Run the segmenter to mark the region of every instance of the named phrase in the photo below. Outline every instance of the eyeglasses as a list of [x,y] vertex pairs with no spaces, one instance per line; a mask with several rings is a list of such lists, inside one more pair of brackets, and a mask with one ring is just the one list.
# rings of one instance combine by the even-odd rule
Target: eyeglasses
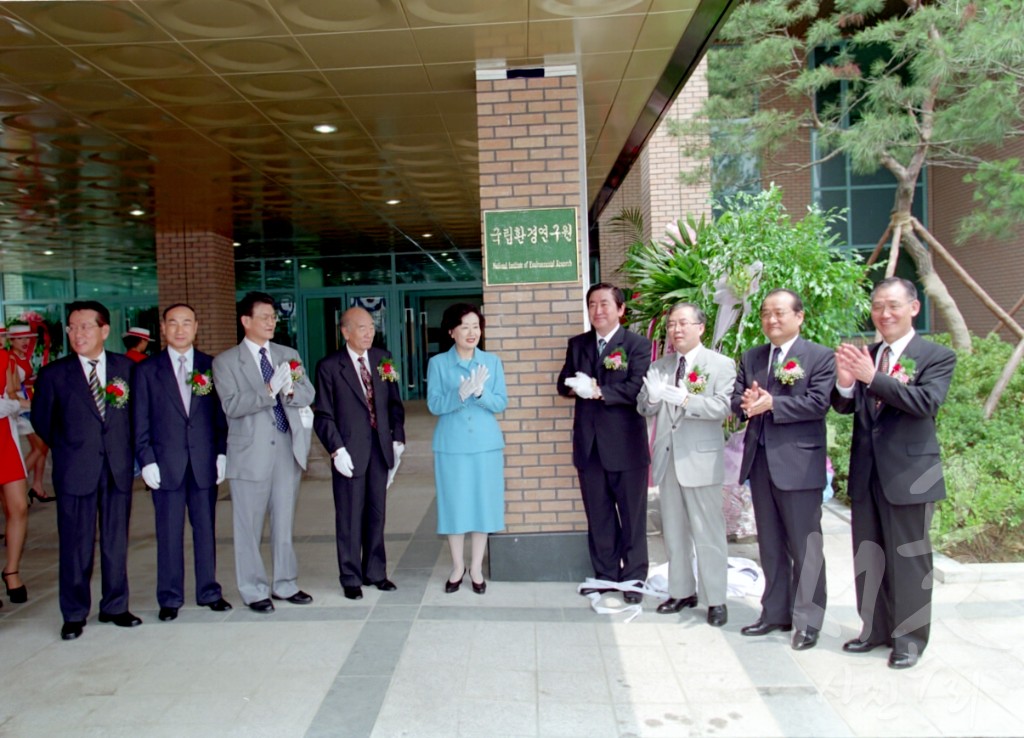
[[767,320],[773,317],[780,320],[786,316],[787,314],[796,312],[790,309],[778,309],[774,310],[762,310],[759,317],[763,320]]
[[269,314],[260,314],[251,316],[253,320],[268,323],[277,323],[280,319],[279,315],[275,313]]
[[77,334],[90,334],[99,329],[99,325],[94,323],[90,324],[70,325],[66,327],[66,332],[69,336]]
[[890,312],[897,312],[904,307],[905,307],[910,303],[904,302],[888,301],[890,302],[875,302],[871,304],[871,312],[876,313],[881,313],[887,310]]
[[666,325],[667,329],[671,330],[677,327],[685,328],[689,326],[702,325],[702,323],[695,322],[689,321],[669,321]]

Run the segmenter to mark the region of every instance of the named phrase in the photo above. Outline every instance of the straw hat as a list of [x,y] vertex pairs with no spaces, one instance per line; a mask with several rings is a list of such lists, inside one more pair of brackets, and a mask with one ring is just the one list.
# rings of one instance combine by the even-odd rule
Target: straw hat
[[122,334],[122,339],[130,336],[146,340],[151,340],[151,335],[150,330],[139,327],[134,327],[130,327],[126,332]]

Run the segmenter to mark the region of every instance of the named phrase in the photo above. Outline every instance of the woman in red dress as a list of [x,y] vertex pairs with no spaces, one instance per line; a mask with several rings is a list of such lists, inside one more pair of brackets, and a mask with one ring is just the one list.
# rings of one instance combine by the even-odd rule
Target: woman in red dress
[[[13,604],[27,602],[27,590],[19,575],[20,560],[27,532],[27,518],[26,473],[19,446],[16,419],[29,402],[10,399],[5,394],[0,399],[0,499],[6,519],[5,529],[7,557],[2,575],[7,594]],[[0,347],[0,377],[10,378],[8,352]],[[0,340],[6,331],[0,332]]]
[[[12,381],[12,390],[9,396],[14,399],[32,401],[32,386],[35,380],[34,369],[31,362],[36,334],[29,325],[12,325],[8,331],[8,338],[11,347],[10,354]],[[33,432],[27,416],[23,415],[18,424],[19,432],[27,437],[30,447],[30,451],[25,461],[26,470],[32,473],[32,482],[28,490],[29,501],[36,500],[43,503],[55,501],[55,497],[44,492],[43,485],[48,448],[41,438]]]

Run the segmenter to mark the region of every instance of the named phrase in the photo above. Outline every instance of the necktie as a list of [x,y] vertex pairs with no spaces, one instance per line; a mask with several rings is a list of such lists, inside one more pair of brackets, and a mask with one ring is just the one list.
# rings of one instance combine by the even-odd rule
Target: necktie
[[598,343],[599,355],[603,353],[607,345],[607,341],[603,338],[599,338]]
[[[290,428],[279,396],[275,396],[275,405],[274,409],[275,423],[278,430],[282,432],[287,432]],[[269,383],[273,375],[273,370],[269,361],[266,348],[260,348],[260,368],[263,379],[265,383]]]
[[365,391],[369,412],[371,428],[377,429],[377,422],[374,398],[374,390],[370,373],[367,366],[365,357],[359,357],[358,361],[359,365],[361,378]]
[[782,351],[777,347],[773,346],[770,353],[769,365],[766,386],[769,386],[774,383],[775,377],[775,373],[777,369],[777,359]]
[[686,375],[686,360],[684,356],[681,356],[678,361],[675,379],[675,383],[677,387],[683,386],[683,382]]
[[97,370],[98,360],[89,360],[90,370],[88,380],[91,391],[100,416],[105,419],[105,400],[104,393],[99,381]]
[[190,414],[191,391],[187,377],[186,362],[187,360],[185,356],[179,356],[178,382],[179,386],[179,391],[186,416]]
[[[878,370],[882,375],[888,376],[890,371],[891,349],[889,346],[885,346],[882,352],[879,363]],[[883,403],[882,399],[876,397],[875,404],[875,409],[878,410]]]

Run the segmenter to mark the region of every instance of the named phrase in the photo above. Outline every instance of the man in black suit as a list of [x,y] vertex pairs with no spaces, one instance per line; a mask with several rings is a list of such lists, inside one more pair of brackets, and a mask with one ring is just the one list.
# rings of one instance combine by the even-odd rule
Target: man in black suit
[[[623,292],[611,284],[597,283],[588,290],[586,300],[592,329],[569,340],[565,362],[558,378],[557,389],[562,396],[575,398],[573,433],[573,462],[578,472],[588,527],[588,545],[596,578],[614,582],[645,581],[648,573],[648,554],[646,532],[648,470],[650,459],[646,421],[637,410],[637,397],[651,362],[651,343],[620,325],[625,309]],[[626,602],[637,603],[643,598],[639,593],[625,592]]]
[[90,590],[98,516],[101,557],[102,595],[98,620],[129,628],[143,622],[128,610],[128,585],[126,556],[133,476],[132,440],[130,406],[133,362],[122,355],[104,352],[104,343],[110,332],[108,308],[95,301],[71,302],[66,326],[72,353],[42,368],[36,383],[31,420],[36,433],[53,451],[53,480],[58,499],[57,506],[59,549],[59,600],[64,622],[60,637],[70,641],[81,635],[92,604]]
[[186,507],[192,528],[197,603],[219,613],[231,609],[216,578],[215,511],[218,484],[225,478],[227,423],[212,380],[212,357],[193,348],[198,322],[193,307],[178,302],[164,310],[160,327],[168,348],[136,367],[133,409],[136,457],[147,486],[151,489],[155,512],[157,543],[157,595],[160,621],[175,620],[184,601],[184,569],[183,538]]
[[375,329],[372,317],[364,308],[352,307],[342,315],[341,330],[346,347],[323,359],[317,367],[314,430],[333,460],[332,483],[336,514],[336,542],[341,585],[346,599],[362,599],[362,584],[373,585],[383,592],[395,590],[396,586],[387,576],[384,538],[386,493],[389,470],[397,466],[405,444],[404,417],[397,372],[389,370],[391,355],[385,350],[373,347]]
[[871,318],[883,341],[865,348],[842,344],[836,352],[838,375],[831,403],[838,412],[855,414],[848,489],[851,500],[856,593],[863,628],[859,637],[844,644],[844,651],[861,654],[882,646],[893,647],[887,665],[899,669],[915,666],[929,639],[933,566],[929,528],[935,502],[946,496],[934,419],[948,391],[957,358],[952,351],[919,337],[913,329],[913,318],[921,311],[915,286],[907,280],[894,277],[879,282],[872,293]]
[[775,289],[768,293],[761,305],[762,330],[770,343],[751,348],[742,356],[732,398],[733,413],[747,421],[739,481],[749,480],[757,528],[759,552],[765,580],[761,614],[756,622],[741,629],[742,635],[759,636],[795,628],[791,644],[796,651],[814,647],[824,619],[826,600],[825,567],[821,526],[822,493],[826,483],[826,417],[836,374],[833,351],[799,337],[804,318],[802,299],[791,290]]

